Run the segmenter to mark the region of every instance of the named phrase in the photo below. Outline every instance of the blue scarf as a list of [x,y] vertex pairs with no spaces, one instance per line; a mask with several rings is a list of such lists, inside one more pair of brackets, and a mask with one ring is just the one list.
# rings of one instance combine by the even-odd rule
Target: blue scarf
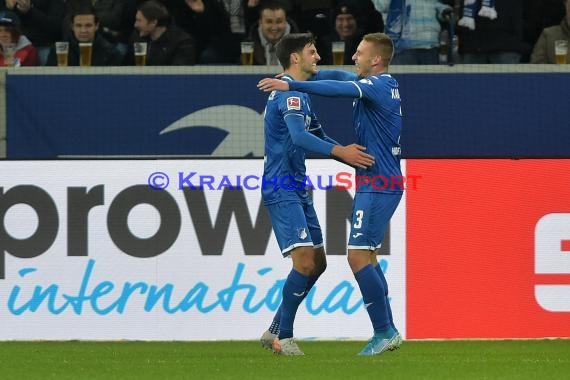
[[469,28],[471,30],[475,30],[475,15],[488,18],[492,20],[497,18],[497,13],[495,7],[495,0],[483,0],[481,6],[478,13],[477,12],[478,5],[476,0],[464,0],[464,4],[463,13],[461,18],[458,22],[458,26]]
[[387,18],[385,25],[385,29],[386,33],[393,41],[397,41],[400,37],[403,27],[403,9],[405,0],[391,0],[390,3]]
[[391,0],[385,25],[385,32],[394,42],[396,53],[407,48],[404,44],[406,43],[406,37],[409,36],[410,30],[409,20],[410,20],[411,5],[406,4],[406,0]]

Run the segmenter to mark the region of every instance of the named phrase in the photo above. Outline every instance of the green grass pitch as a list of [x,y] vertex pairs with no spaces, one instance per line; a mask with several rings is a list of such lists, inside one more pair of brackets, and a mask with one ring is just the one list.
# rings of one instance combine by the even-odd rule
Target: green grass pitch
[[151,379],[158,380],[181,379],[297,379],[301,380],[322,379],[460,379],[528,379],[539,380],[568,378],[570,374],[570,340],[508,340],[504,341],[406,341],[399,350],[371,357],[359,357],[355,355],[363,346],[365,342],[351,341],[300,341],[299,345],[305,352],[305,357],[281,357],[261,348],[260,343],[249,341],[201,342],[84,342],[77,341],[55,342],[0,342],[0,379]]

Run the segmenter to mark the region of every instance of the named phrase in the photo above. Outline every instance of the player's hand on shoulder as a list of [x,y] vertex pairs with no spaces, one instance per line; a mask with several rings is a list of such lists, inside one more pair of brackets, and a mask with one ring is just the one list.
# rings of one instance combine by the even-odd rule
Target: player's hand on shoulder
[[352,144],[347,146],[335,145],[331,153],[333,156],[337,157],[349,165],[360,168],[364,169],[374,165],[375,160],[373,156],[364,152],[366,148],[357,144]]
[[289,90],[289,86],[288,82],[279,79],[271,78],[265,78],[261,80],[260,80],[257,85],[258,89],[259,89],[265,92],[278,91],[287,91]]

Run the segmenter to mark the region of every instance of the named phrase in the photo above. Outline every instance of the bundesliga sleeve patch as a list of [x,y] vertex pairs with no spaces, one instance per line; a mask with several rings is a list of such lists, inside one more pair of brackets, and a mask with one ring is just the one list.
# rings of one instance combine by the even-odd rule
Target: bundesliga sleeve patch
[[287,109],[290,110],[300,110],[301,108],[301,102],[299,97],[291,97],[287,98]]

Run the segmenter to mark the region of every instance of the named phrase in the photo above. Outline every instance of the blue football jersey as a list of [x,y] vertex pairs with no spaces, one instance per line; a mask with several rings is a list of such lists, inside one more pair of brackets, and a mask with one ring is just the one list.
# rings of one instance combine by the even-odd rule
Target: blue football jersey
[[403,180],[400,167],[401,147],[399,143],[402,126],[401,102],[398,83],[390,74],[380,74],[358,79],[356,74],[343,71],[331,70],[324,70],[315,76],[316,81],[295,81],[290,84],[291,89],[324,96],[354,98],[353,109],[353,122],[358,144],[366,147],[366,153],[371,154],[375,159],[374,165],[366,169],[357,168],[355,180],[357,192],[378,192],[403,193]]
[[[370,183],[362,185],[356,190],[362,192],[403,192],[402,187],[397,185],[403,180],[400,166],[401,148],[399,143],[402,126],[401,100],[397,81],[390,74],[381,74],[364,78],[354,82],[363,95],[354,101],[353,120],[358,143],[366,147],[366,152],[375,157],[375,164],[367,169],[356,168],[356,176],[365,176],[371,179]],[[376,180],[372,181],[376,176],[380,176]]]
[[293,91],[282,92],[274,91],[270,93],[264,113],[264,134],[265,150],[263,179],[261,184],[262,196],[265,204],[269,204],[289,200],[308,200],[308,194],[305,184],[306,169],[305,164],[306,149],[294,144],[287,123],[289,118],[302,118],[305,130],[312,133],[321,128],[320,124],[311,108],[309,94]]

